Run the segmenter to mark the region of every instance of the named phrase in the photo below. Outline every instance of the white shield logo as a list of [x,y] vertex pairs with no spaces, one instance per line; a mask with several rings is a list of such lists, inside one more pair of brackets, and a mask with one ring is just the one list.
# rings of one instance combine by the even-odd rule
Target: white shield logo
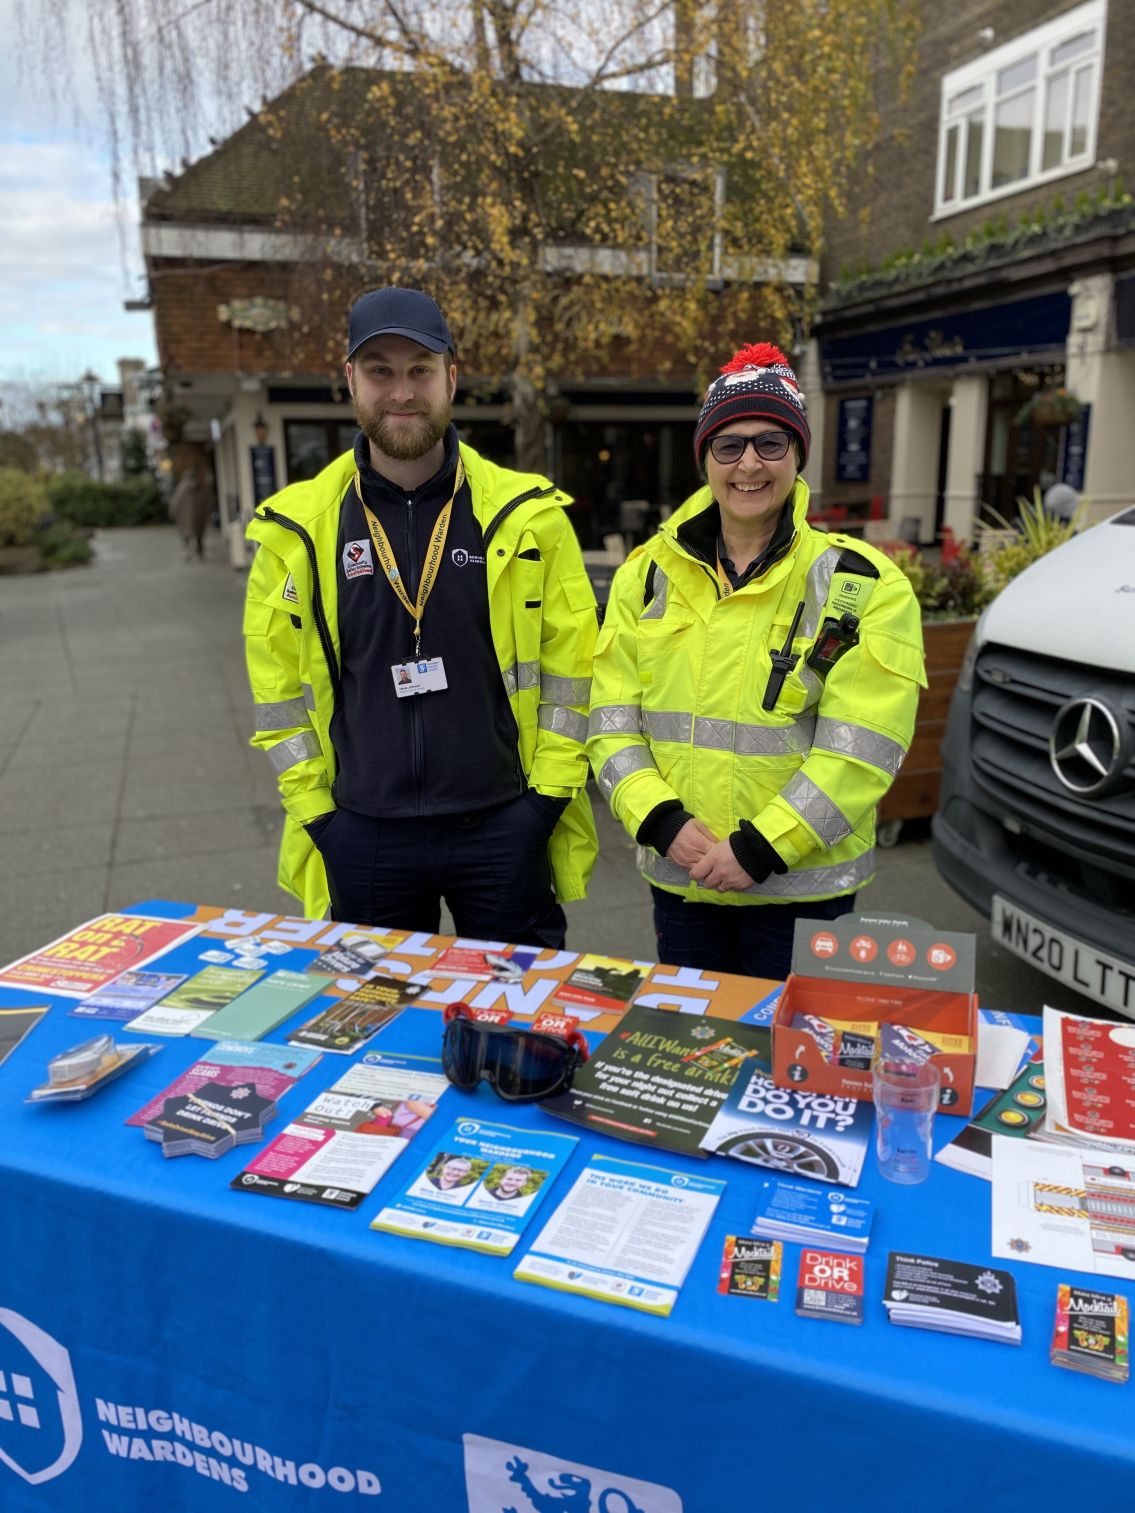
[[5,1308],[0,1313],[0,1342],[0,1460],[33,1486],[61,1475],[73,1463],[82,1443],[81,1411],[68,1352],[57,1341],[22,1316]]

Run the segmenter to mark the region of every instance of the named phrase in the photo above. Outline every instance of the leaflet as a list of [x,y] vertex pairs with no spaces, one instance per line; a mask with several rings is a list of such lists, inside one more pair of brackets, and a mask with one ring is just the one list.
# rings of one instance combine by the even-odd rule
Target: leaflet
[[131,1021],[171,993],[186,980],[188,974],[163,973],[148,971],[126,971],[100,990],[77,1004],[69,1011],[72,1016],[109,1020],[121,1023]]
[[539,953],[539,947],[517,946],[502,943],[473,941],[460,939],[442,951],[428,971],[429,975],[450,975],[481,980],[519,981]]
[[0,1063],[1,1065],[48,1011],[49,1005],[37,1005],[17,1008],[0,1009]]
[[199,933],[201,927],[177,921],[125,914],[105,914],[89,921],[37,951],[0,970],[0,985],[82,999],[102,988],[124,972],[150,962]]
[[756,1060],[734,1083],[701,1143],[705,1151],[819,1181],[854,1187],[859,1181],[867,1149],[873,1116],[872,1104],[854,1099],[776,1087],[768,1061]]
[[541,1102],[544,1111],[622,1139],[697,1156],[703,1155],[702,1141],[738,1078],[745,1081],[744,1065],[752,1058],[769,1053],[769,1030],[706,1016],[687,1015],[633,1004],[575,1075],[571,1088]]
[[224,1087],[237,1087],[251,1083],[255,1085],[258,1095],[274,1101],[320,1060],[319,1052],[274,1044],[230,1041],[217,1043],[210,1052],[184,1071],[173,1083],[125,1122],[132,1126],[145,1126],[159,1116],[167,1099],[199,1092],[206,1084],[214,1083]]
[[207,1020],[191,1032],[196,1037],[218,1040],[223,1039],[258,1040],[330,987],[333,979],[316,976],[310,973],[278,970],[241,994],[234,1002],[209,1016]]
[[398,1199],[381,1210],[370,1228],[500,1255],[509,1255],[578,1142],[576,1137],[519,1129],[474,1118],[463,1118],[448,1131]]
[[219,1009],[224,1008],[254,984],[264,974],[261,969],[210,966],[198,972],[160,1002],[125,1026],[130,1032],[176,1036],[188,1035]]
[[556,1002],[601,1013],[617,1013],[622,1011],[649,974],[652,964],[645,961],[634,961],[585,953],[570,975],[557,989],[554,996]]
[[373,975],[348,995],[332,1003],[317,1016],[288,1035],[289,1044],[312,1045],[335,1054],[351,1054],[364,1044],[426,990],[425,986],[392,977]]
[[1044,1007],[1043,1028],[1048,1102],[1045,1127],[1048,1135],[1092,1144],[1098,1142],[1135,1151],[1135,1025],[1104,1022]]
[[280,1133],[230,1184],[236,1190],[355,1210],[426,1124],[449,1085],[437,1058],[369,1053]]
[[668,1317],[726,1184],[722,1181],[603,1156],[593,1158],[549,1220],[513,1275],[519,1279]]
[[1033,1141],[997,1138],[992,1141],[992,1255],[1089,1273],[1135,1279],[1135,1164],[1120,1164],[1110,1152]]

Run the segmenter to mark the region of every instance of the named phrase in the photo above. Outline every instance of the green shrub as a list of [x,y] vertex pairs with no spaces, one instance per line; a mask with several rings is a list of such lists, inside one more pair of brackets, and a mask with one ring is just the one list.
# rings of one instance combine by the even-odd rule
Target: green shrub
[[129,477],[118,483],[101,483],[81,473],[71,472],[56,477],[48,486],[50,506],[55,515],[76,525],[92,528],[146,524],[167,519],[167,510],[156,480],[148,475]]
[[89,542],[90,531],[63,520],[55,520],[37,533],[36,542],[40,549],[44,565],[49,568],[58,568],[84,564],[90,561],[94,554]]
[[31,544],[39,523],[49,511],[49,502],[42,484],[33,476],[12,468],[0,468],[0,546],[25,546]]

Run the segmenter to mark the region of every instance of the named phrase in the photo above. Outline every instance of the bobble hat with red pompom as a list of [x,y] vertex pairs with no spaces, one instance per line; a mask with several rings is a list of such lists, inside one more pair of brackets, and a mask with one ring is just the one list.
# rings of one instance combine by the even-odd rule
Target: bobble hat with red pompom
[[781,350],[770,343],[744,345],[721,370],[721,375],[708,388],[695,431],[694,448],[698,465],[702,465],[709,438],[728,423],[737,420],[765,420],[782,426],[797,439],[801,469],[806,464],[811,440],[804,399],[795,374]]

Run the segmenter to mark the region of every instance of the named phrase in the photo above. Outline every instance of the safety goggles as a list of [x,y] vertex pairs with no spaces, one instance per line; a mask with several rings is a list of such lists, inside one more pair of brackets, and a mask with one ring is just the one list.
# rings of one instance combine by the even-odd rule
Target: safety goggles
[[716,461],[721,464],[731,464],[739,461],[750,444],[760,459],[768,461],[780,460],[787,454],[793,438],[785,431],[769,431],[755,436],[747,437],[732,433],[718,434],[709,440],[709,450]]
[[484,1078],[500,1098],[512,1102],[533,1102],[569,1087],[577,1067],[588,1059],[589,1051],[585,1037],[575,1028],[563,1036],[511,1024],[494,1023],[477,1017],[474,1011],[465,1003],[455,1003],[446,1008],[441,1062],[447,1078],[454,1086],[471,1091]]

